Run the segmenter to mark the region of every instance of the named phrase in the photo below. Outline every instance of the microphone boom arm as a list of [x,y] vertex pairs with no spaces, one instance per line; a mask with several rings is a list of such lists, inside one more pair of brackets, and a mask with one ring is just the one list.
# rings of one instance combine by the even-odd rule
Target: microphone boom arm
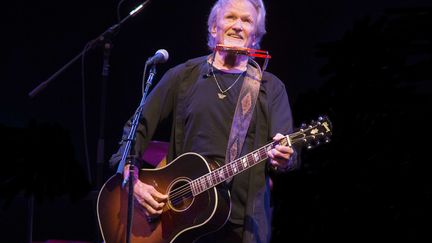
[[58,76],[66,69],[86,53],[86,51],[93,48],[99,44],[104,42],[108,38],[112,35],[115,35],[118,31],[122,24],[132,17],[136,16],[140,11],[150,3],[150,0],[148,0],[143,3],[130,12],[128,16],[126,16],[123,20],[107,29],[107,30],[98,37],[88,42],[83,51],[76,56],[72,59],[45,81],[41,83],[27,94],[30,96],[28,97],[33,98],[41,91],[48,86],[48,84],[52,81]]

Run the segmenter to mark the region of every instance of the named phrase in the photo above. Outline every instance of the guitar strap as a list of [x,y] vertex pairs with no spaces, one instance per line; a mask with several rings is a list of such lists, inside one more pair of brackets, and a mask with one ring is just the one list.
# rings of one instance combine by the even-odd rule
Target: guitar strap
[[248,63],[246,74],[244,80],[236,106],[229,138],[226,153],[225,162],[226,164],[234,160],[240,156],[245,139],[250,123],[257,100],[258,95],[260,87],[262,77],[262,73],[260,68],[258,64],[253,59],[249,59],[255,67]]
[[[248,59],[254,66],[248,64],[246,73],[236,106],[226,152],[225,162],[227,163],[234,160],[241,154],[241,151],[257,100],[258,95],[260,88],[262,76],[261,66],[252,59]],[[176,122],[172,130],[172,137],[175,137],[175,143],[170,144],[172,152],[169,154],[176,154],[178,155],[182,153],[181,149],[183,144],[184,130],[183,126],[185,119],[185,100],[188,95],[187,90],[192,84],[185,79],[178,87],[179,91],[177,95],[178,106],[175,112],[176,116]],[[207,62],[200,69],[200,73],[208,73],[208,63],[210,60],[211,56],[207,56],[194,59],[187,62],[187,67],[194,67],[197,63],[201,63],[203,58],[207,59]],[[198,76],[196,79],[190,78],[191,81],[200,78]],[[172,155],[167,161],[172,161]]]

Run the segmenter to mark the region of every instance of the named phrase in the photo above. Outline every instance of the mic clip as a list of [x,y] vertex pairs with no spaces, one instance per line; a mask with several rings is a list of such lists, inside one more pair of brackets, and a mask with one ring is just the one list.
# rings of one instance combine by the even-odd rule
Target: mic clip
[[211,77],[211,74],[209,73],[205,73],[207,74],[203,74],[203,78],[207,79],[207,78]]

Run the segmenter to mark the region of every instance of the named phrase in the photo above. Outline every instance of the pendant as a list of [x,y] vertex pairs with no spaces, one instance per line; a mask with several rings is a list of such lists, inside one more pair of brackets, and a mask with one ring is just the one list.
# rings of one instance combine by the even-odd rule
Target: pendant
[[218,94],[219,99],[223,99],[227,96],[226,95],[222,93],[218,93]]

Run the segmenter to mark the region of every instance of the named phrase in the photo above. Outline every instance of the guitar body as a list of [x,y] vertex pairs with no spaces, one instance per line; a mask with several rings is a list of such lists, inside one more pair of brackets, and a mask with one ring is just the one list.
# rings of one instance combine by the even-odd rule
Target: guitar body
[[[184,188],[188,188],[188,183],[208,173],[217,168],[216,164],[209,162],[203,157],[195,153],[185,153],[164,167],[155,169],[140,169],[139,174],[139,180],[154,187],[158,191],[165,194],[169,194],[169,198],[160,217],[152,222],[148,222],[142,207],[136,203],[133,212],[131,242],[135,243],[182,242],[193,242],[203,236],[217,230],[223,226],[229,217],[231,209],[230,196],[228,190],[224,187],[219,185],[203,192],[194,197]],[[107,181],[100,190],[97,203],[97,209],[99,224],[105,243],[122,243],[126,241],[128,202],[128,194],[126,188],[122,188],[122,175],[116,174]]]

